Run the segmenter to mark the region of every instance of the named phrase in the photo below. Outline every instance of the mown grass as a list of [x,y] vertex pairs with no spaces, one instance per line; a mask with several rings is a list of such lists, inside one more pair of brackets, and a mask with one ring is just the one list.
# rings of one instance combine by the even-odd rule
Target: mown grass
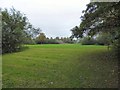
[[29,47],[29,48],[21,52],[14,53],[10,54],[7,54],[3,55],[3,88],[54,88],[113,88],[117,87],[118,82],[117,81],[118,77],[117,72],[118,65],[117,67],[117,61],[107,49],[107,47],[103,46],[96,46],[94,45],[84,46],[76,44],[68,44],[54,45],[50,44],[52,45],[25,45]]

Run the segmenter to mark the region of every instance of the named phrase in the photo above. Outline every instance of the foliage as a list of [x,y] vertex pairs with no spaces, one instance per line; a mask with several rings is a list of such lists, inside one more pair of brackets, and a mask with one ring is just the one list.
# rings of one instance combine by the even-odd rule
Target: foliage
[[37,44],[41,44],[45,43],[46,37],[44,33],[40,33],[40,35],[36,38],[36,42]]
[[73,41],[70,37],[66,37],[59,39],[65,43],[69,43],[70,44],[74,43],[74,39]]
[[76,26],[72,29],[71,28],[72,33],[71,38],[76,38],[83,37],[83,32],[78,28],[80,27]]
[[45,42],[45,44],[63,44],[63,41],[56,39],[46,39]]
[[110,45],[111,43],[112,38],[110,34],[108,33],[100,33],[96,38],[96,43],[99,45]]
[[[18,11],[13,8],[9,10],[5,9],[1,9],[2,17],[2,53],[8,53],[12,52],[17,51],[20,49],[22,44],[26,42],[29,42],[25,40],[30,40],[32,36],[36,35],[39,30],[40,29],[35,29],[29,22],[26,16],[19,11]],[[29,39],[27,39],[25,38],[29,37]]]
[[67,37],[63,37],[59,38],[61,37],[51,38],[53,37],[50,38],[46,37],[44,33],[41,34],[40,32],[40,34],[35,40],[37,44],[62,44],[67,43],[71,44],[74,43],[74,39],[73,41],[71,38]]
[[113,29],[120,26],[119,23],[119,4],[120,2],[112,3],[114,2],[110,3],[106,3],[98,2],[94,2],[96,3],[91,3],[87,5],[87,9],[84,12],[84,16],[81,17],[82,21],[82,23],[80,25],[80,30],[85,31],[87,30],[88,31],[90,35],[95,35],[93,34],[100,32],[98,31],[104,32],[108,32],[113,33],[116,31]]
[[95,45],[96,44],[96,40],[94,38],[88,37],[83,37],[80,41],[81,44],[84,45]]
[[36,44],[35,40],[30,37],[31,36],[26,36],[24,39],[23,45],[24,44]]
[[3,53],[12,52],[17,50],[21,47],[21,43],[23,43],[25,33],[24,30],[27,23],[27,18],[24,16],[18,11],[17,12],[14,8],[10,10],[10,12],[6,9],[1,12],[2,14],[2,27],[3,25],[2,30],[2,49]]
[[[86,10],[83,11],[84,15],[82,16],[81,17],[82,22],[81,23],[79,27],[79,32],[83,32],[81,33],[77,33],[78,35],[82,36],[85,32],[86,33],[88,34],[86,35],[93,36],[101,32],[105,33],[109,33],[110,34],[110,38],[112,37],[111,43],[113,43],[114,47],[116,47],[117,50],[119,50],[120,50],[120,1],[118,2],[92,2],[88,4]],[[75,34],[73,34],[75,37],[76,33],[74,33],[77,30],[73,30],[72,32]],[[118,51],[119,53],[120,51]]]

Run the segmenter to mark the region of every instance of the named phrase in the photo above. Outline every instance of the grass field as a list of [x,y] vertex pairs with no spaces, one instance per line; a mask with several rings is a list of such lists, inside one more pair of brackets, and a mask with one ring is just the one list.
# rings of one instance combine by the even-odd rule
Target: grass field
[[117,87],[117,78],[118,80],[117,73],[117,59],[116,61],[114,57],[112,57],[110,52],[108,52],[107,47],[103,46],[96,46],[94,45],[84,46],[76,44],[72,45],[68,44],[54,45],[50,44],[52,45],[27,45],[29,48],[21,52],[14,53],[10,54],[7,54],[3,55],[3,88],[9,87],[12,88],[17,88],[21,87],[28,88],[113,88]]

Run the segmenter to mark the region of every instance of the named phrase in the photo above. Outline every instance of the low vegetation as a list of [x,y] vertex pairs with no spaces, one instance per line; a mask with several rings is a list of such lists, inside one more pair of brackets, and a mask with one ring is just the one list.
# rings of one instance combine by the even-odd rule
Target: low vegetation
[[59,44],[55,45],[51,44],[47,45],[25,45],[29,48],[21,52],[19,52],[8,54],[4,54],[3,57],[3,88],[22,88],[20,87],[29,88],[116,88],[118,84],[117,79],[118,81],[117,68],[118,70],[117,61],[111,51],[108,51],[106,46],[85,45],[71,44]]

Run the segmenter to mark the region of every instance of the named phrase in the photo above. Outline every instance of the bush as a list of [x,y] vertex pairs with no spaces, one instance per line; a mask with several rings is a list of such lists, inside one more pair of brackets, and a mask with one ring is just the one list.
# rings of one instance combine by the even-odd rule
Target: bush
[[20,11],[16,11],[13,7],[12,10],[11,8],[9,12],[7,9],[1,10],[3,9],[0,9],[2,16],[2,53],[9,53],[20,50],[22,46],[22,44],[25,44],[23,43],[27,44],[30,43],[28,44],[32,44],[35,42],[31,39],[32,35],[33,35],[33,36],[37,34],[39,31],[39,29],[37,29],[33,28],[33,27],[28,21],[27,17],[24,16],[24,14],[21,14]]
[[80,39],[81,44],[84,45],[92,45],[96,44],[96,43],[95,39],[88,37],[84,37],[84,39],[83,37],[81,41]]
[[112,39],[111,35],[107,33],[100,33],[96,39],[96,44],[101,45],[110,45],[110,43]]
[[24,30],[27,23],[26,21],[26,17],[20,13],[21,12],[14,10],[16,9],[11,9],[9,13],[7,9],[6,9],[1,11],[2,15],[2,53],[14,52],[15,51],[19,50],[21,47],[22,42],[23,44],[24,36],[25,34],[23,33],[25,33]]
[[63,41],[55,39],[46,39],[45,42],[45,44],[63,44]]
[[30,45],[36,44],[34,39],[30,38],[32,37],[27,37],[25,38],[24,39],[24,44],[32,44]]

